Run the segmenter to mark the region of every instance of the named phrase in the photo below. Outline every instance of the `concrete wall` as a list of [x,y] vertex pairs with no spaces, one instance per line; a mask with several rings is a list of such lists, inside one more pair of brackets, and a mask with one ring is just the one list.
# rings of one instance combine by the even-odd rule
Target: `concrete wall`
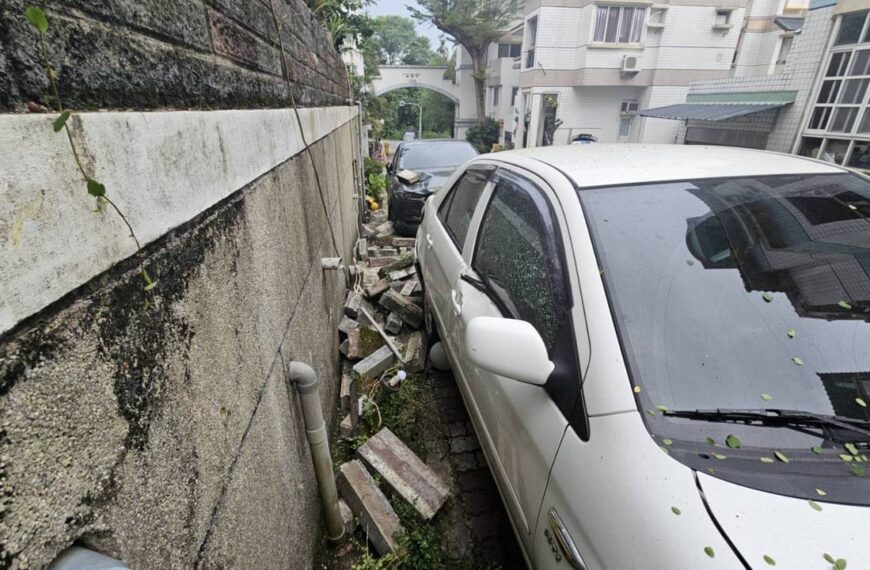
[[[356,108],[344,105],[347,82],[343,66],[328,37],[301,1],[274,0],[283,20],[289,82],[281,79],[281,53],[268,29],[274,25],[268,0],[49,2],[49,49],[59,73],[61,95],[69,108],[147,109],[74,114],[69,123],[86,171],[106,185],[107,193],[125,213],[144,247],[139,253],[116,212],[88,195],[64,134],[51,131],[52,114],[0,114],[0,410],[0,568],[42,568],[72,543],[84,544],[127,562],[133,568],[309,568],[321,518],[316,487],[296,395],[285,381],[288,360],[311,362],[322,378],[326,418],[331,422],[338,375],[337,326],[345,289],[343,273],[321,271],[321,257],[349,256],[357,233],[355,159],[360,156]],[[44,101],[45,79],[33,57],[35,33],[20,22],[23,3],[13,0],[0,6],[0,109],[21,110],[26,100]],[[158,285],[146,292],[138,270],[144,264]],[[153,110],[161,108],[249,108],[223,111]],[[289,105],[290,93],[302,106],[298,118]]]

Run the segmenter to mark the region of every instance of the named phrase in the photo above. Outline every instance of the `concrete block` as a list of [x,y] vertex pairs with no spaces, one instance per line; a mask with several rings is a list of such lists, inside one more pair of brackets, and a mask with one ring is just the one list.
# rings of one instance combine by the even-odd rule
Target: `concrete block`
[[413,279],[405,282],[400,290],[400,294],[404,296],[410,296],[414,292],[416,288],[419,283],[417,279]]
[[379,304],[386,309],[396,314],[406,324],[415,329],[419,328],[422,324],[423,316],[422,309],[407,298],[395,291],[391,289],[382,294],[379,300]]
[[341,465],[337,479],[337,486],[342,497],[346,501],[354,515],[359,519],[362,529],[379,554],[384,555],[397,552],[399,546],[395,536],[403,529],[399,519],[383,492],[378,488],[374,480],[359,460],[352,460]]
[[359,308],[362,298],[360,293],[356,291],[349,291],[344,307],[345,315],[352,318],[357,318]]
[[346,315],[345,314],[339,324],[338,328],[341,333],[348,334],[359,327],[359,323],[355,320],[351,318]]
[[389,246],[383,246],[380,251],[380,256],[398,256],[398,251],[395,247]]
[[374,224],[368,223],[370,224],[363,224],[361,230],[361,235],[366,238],[370,238],[375,236],[376,232]]
[[340,351],[343,356],[347,357],[349,349],[349,343],[348,339],[344,339],[339,346]]
[[346,440],[352,440],[355,436],[355,427],[350,413],[347,413],[340,423],[339,428],[340,434],[340,438]]
[[395,362],[395,356],[388,346],[384,346],[379,349],[364,359],[354,365],[353,371],[358,378],[375,379],[392,366]]
[[416,274],[416,267],[412,265],[412,266],[402,269],[394,271],[391,271],[386,274],[386,278],[392,281],[400,281],[409,277]]
[[415,238],[394,236],[392,240],[393,246],[398,247],[405,247],[411,249],[415,249],[416,240]]
[[348,536],[353,534],[357,525],[357,521],[353,514],[353,513],[347,502],[342,499],[339,499],[339,509],[342,520],[344,524],[345,532]]
[[354,429],[357,427],[359,418],[357,402],[358,396],[357,386],[352,374],[346,371],[342,376],[340,387],[340,405],[341,413],[349,415],[351,420],[351,424]]
[[367,251],[369,258],[377,257],[379,256],[380,248],[379,246],[369,245]]
[[344,353],[345,357],[350,360],[360,360],[365,357],[360,355],[360,330],[359,327],[348,333],[346,340],[342,344],[347,343],[345,352]]
[[404,367],[407,372],[418,372],[423,370],[425,366],[425,345],[422,331],[416,331],[409,336],[403,354],[403,358],[405,362]]
[[449,488],[444,481],[387,428],[384,428],[357,449],[357,453],[365,464],[373,471],[378,473],[393,490],[415,508],[419,516],[424,520],[429,520],[435,515],[449,496]]
[[402,326],[402,320],[392,312],[387,318],[384,327],[385,330],[395,335],[399,334]]
[[367,239],[363,237],[358,241],[357,246],[357,254],[359,259],[364,260],[368,259],[368,243]]
[[387,256],[385,257],[369,257],[369,263],[370,267],[374,267],[379,268],[383,267],[388,266],[398,260],[399,258],[395,256]]
[[391,263],[381,267],[379,271],[379,277],[385,277],[389,273],[412,266],[415,261],[415,254],[405,254]]
[[376,237],[380,239],[386,238],[392,236],[395,232],[392,222],[388,222],[383,223],[375,228],[376,230]]
[[366,297],[370,298],[374,298],[381,294],[389,288],[390,288],[390,283],[387,279],[382,279],[377,282],[365,288],[365,293]]

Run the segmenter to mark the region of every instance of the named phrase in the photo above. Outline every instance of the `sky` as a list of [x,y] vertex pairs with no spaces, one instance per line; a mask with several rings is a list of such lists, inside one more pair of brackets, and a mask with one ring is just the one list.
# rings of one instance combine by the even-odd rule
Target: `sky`
[[[410,18],[410,14],[406,8],[406,5],[418,6],[414,0],[375,0],[374,4],[368,7],[367,11],[371,16],[388,15],[397,15]],[[440,32],[435,27],[425,23],[418,23],[415,21],[418,34],[425,36],[429,38],[432,49],[437,48],[440,42]]]

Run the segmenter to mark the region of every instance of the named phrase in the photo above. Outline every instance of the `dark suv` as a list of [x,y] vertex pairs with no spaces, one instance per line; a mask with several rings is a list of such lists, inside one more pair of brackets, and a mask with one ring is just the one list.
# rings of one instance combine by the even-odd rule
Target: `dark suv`
[[[422,218],[423,205],[428,196],[438,191],[450,175],[465,162],[478,154],[474,147],[466,141],[445,139],[426,140],[403,142],[397,148],[392,160],[387,167],[389,178],[388,190],[389,204],[389,217],[398,233],[407,236],[413,236]],[[418,175],[419,179],[412,183],[398,179],[398,173],[408,169]]]

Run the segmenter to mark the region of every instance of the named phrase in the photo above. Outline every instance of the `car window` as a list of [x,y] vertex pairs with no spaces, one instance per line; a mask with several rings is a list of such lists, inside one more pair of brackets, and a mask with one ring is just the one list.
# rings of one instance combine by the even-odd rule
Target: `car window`
[[554,246],[553,225],[549,207],[540,190],[531,185],[507,178],[501,178],[497,183],[492,198],[482,219],[472,266],[512,317],[524,320],[535,326],[547,346],[548,351],[552,351],[564,311],[563,280],[558,277],[560,270],[552,265],[560,255]]
[[460,141],[436,141],[429,143],[416,143],[407,146],[399,157],[398,165],[400,169],[407,169],[411,170],[420,169],[451,168],[458,167],[478,154],[474,147],[468,143]]
[[445,225],[457,248],[461,251],[465,240],[474,210],[493,169],[489,168],[473,168],[466,171],[450,190],[444,201],[439,208],[439,217]]

